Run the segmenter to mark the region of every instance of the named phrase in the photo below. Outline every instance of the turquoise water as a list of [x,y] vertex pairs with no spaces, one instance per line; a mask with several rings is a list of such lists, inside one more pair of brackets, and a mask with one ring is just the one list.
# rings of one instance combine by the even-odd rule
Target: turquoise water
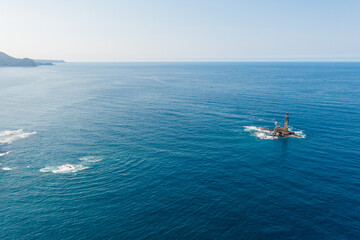
[[[360,63],[68,63],[34,68],[0,68],[0,212],[0,239],[357,239],[360,234]],[[287,111],[290,115],[290,125],[294,131],[301,132],[305,138],[264,139],[249,127],[274,127],[276,121],[281,126]]]

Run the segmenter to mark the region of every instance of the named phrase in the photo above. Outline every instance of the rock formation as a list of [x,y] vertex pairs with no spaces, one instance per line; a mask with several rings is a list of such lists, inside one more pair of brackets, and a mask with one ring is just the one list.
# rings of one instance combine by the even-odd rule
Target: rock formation
[[301,136],[297,135],[293,132],[288,130],[289,119],[289,115],[287,112],[285,119],[284,128],[279,127],[281,126],[276,126],[275,129],[262,128],[262,130],[266,130],[272,132],[272,135],[278,137],[297,137],[301,138]]
[[285,119],[284,126],[284,128],[287,132],[288,130],[288,128],[289,116],[287,112]]

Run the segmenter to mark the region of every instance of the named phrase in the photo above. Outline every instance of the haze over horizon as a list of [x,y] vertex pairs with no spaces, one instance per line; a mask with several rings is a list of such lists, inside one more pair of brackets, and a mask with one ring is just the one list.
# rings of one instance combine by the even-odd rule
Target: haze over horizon
[[153,1],[119,1],[111,0],[99,1],[65,0],[60,2],[13,0],[3,0],[0,5],[0,50],[14,57],[21,58],[27,57],[35,59],[63,59],[67,61],[97,62],[148,61],[283,61],[360,61],[360,21],[360,2],[355,0],[341,1],[304,1],[300,2],[290,1],[235,1],[231,0],[219,1],[184,1],[178,2],[157,0]]

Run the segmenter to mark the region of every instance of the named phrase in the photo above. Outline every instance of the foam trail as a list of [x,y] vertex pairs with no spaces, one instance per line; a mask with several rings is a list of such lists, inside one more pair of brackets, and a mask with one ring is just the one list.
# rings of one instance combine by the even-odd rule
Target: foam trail
[[88,167],[81,165],[69,164],[65,164],[60,166],[55,167],[47,166],[39,170],[41,172],[51,172],[56,174],[59,173],[74,173],[88,168]]
[[0,153],[0,157],[4,156],[10,153],[10,151],[4,153]]
[[251,134],[261,139],[268,139],[272,140],[274,139],[278,139],[278,137],[272,135],[271,132],[271,131],[263,129],[259,127],[253,126],[244,126],[246,132],[247,131],[253,133]]
[[261,129],[261,128],[254,126],[245,126],[244,125],[245,131],[260,131]]
[[2,137],[12,135],[18,134],[18,133],[23,131],[23,129],[20,129],[16,130],[7,130],[0,132],[0,137]]
[[299,130],[301,131],[294,131],[295,134],[301,136],[301,138],[305,138],[306,136],[307,135],[302,132],[304,131]]
[[304,131],[301,130],[293,131],[293,127],[290,127],[289,125],[289,130],[294,132],[294,133],[302,138],[305,138],[306,136],[306,134],[302,132]]
[[34,134],[36,134],[36,132],[24,132],[23,129],[19,129],[17,130],[7,130],[0,132],[0,144],[9,144],[16,140],[23,139],[28,137]]
[[274,139],[278,139],[277,138],[276,136],[269,135],[264,132],[256,132],[255,135],[261,139],[272,139],[270,140]]
[[103,160],[105,158],[101,156],[92,155],[88,155],[90,156],[85,156],[78,159],[80,162],[81,160],[81,164],[64,164],[60,166],[47,166],[39,170],[41,172],[63,173],[74,173],[91,167],[93,163],[95,163]]
[[79,160],[84,162],[85,163],[93,163],[98,162],[103,160],[103,157],[97,156],[96,156],[90,155],[92,156],[87,156],[79,158]]

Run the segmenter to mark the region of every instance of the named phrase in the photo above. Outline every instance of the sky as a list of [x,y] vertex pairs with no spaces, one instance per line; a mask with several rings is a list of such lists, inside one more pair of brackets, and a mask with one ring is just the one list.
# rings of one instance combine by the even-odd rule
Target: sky
[[70,62],[105,62],[142,61],[271,61],[276,60],[313,61],[360,61],[360,0],[245,0],[125,0],[0,0],[0,50],[15,57],[27,57],[37,59],[63,59]]

